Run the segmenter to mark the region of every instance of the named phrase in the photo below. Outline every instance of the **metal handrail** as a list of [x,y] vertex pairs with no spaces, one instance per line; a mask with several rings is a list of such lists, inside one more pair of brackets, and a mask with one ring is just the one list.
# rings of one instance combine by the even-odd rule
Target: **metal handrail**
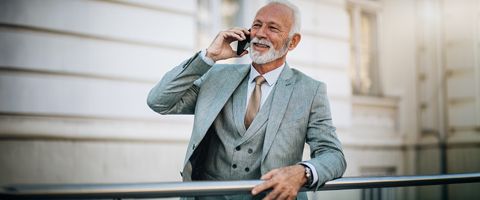
[[[205,196],[218,195],[241,194],[248,194],[254,186],[263,182],[260,180],[245,180],[241,181],[206,181],[184,182],[141,183],[128,184],[124,183],[118,184],[50,184],[28,185],[13,185],[0,188],[0,199],[97,199],[146,198],[157,198],[187,196]],[[327,182],[318,190],[333,190],[356,189],[373,188],[436,185],[480,182],[480,173],[465,173],[463,174],[429,175],[415,176],[366,177],[346,177]],[[302,191],[310,191],[313,189],[302,188]]]

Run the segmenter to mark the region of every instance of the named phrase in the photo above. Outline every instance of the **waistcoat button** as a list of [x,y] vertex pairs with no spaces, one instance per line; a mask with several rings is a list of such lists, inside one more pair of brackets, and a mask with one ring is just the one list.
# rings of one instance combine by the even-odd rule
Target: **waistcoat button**
[[254,153],[253,152],[253,151],[250,147],[248,150],[249,155],[250,154]]
[[246,170],[244,171],[249,172],[250,169],[248,167],[244,169]]
[[236,169],[234,168],[237,168],[237,166],[238,165],[234,164],[233,163],[232,168]]
[[240,151],[241,149],[240,145],[239,147],[238,145],[235,149],[236,151]]

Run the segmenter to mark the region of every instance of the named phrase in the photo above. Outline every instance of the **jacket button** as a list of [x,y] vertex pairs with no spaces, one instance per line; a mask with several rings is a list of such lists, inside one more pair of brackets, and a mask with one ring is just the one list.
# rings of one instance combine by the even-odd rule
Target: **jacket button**
[[250,169],[248,167],[244,169],[246,170],[244,171],[249,172]]
[[236,169],[234,168],[237,168],[237,166],[238,165],[234,164],[233,163],[232,168]]
[[251,154],[253,153],[253,150],[252,149],[248,149],[248,153]]
[[240,145],[239,147],[238,145],[235,149],[236,151],[240,151],[241,149]]

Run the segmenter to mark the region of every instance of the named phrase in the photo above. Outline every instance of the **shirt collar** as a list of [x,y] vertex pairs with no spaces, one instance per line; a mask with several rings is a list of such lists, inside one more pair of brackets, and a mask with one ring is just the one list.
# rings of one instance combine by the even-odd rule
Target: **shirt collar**
[[[267,80],[266,81],[269,86],[273,86],[277,81],[282,71],[285,66],[285,64],[284,62],[281,66],[275,69],[264,74],[263,73],[263,77]],[[252,83],[256,77],[260,75],[260,73],[256,71],[256,69],[252,66],[254,65],[250,65],[249,83]]]

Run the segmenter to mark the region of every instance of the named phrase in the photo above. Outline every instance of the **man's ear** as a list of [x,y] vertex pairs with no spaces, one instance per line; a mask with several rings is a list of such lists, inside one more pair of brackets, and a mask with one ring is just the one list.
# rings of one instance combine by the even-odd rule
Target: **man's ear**
[[301,39],[301,35],[299,33],[295,33],[292,38],[288,47],[289,52],[290,51],[296,48],[296,47],[299,43]]

